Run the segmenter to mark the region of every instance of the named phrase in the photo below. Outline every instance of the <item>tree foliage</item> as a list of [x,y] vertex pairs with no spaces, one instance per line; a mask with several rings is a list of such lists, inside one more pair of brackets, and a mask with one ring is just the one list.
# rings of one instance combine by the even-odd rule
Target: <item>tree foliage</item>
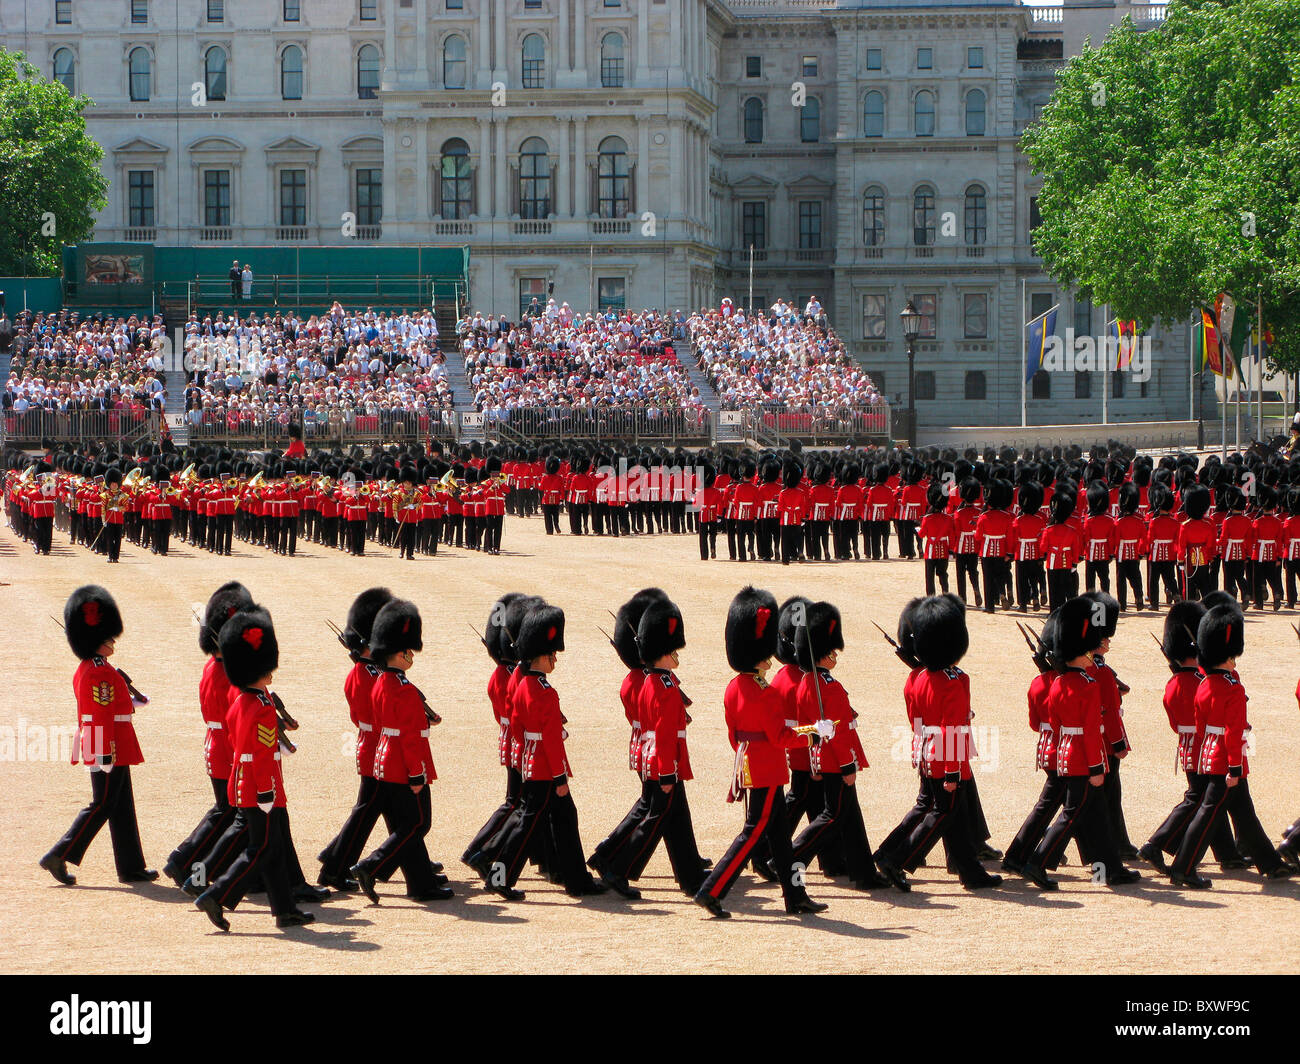
[[1097,49],[1088,45],[1058,73],[1055,91],[1040,120],[1026,131],[1022,143],[1035,173],[1045,180],[1038,200],[1043,223],[1035,232],[1034,245],[1057,282],[1090,291],[1094,300],[1146,328],[1158,319],[1170,327],[1186,323],[1195,308],[1213,306],[1215,295],[1226,290],[1251,311],[1262,289],[1265,318],[1275,333],[1274,361],[1279,369],[1300,370],[1300,58],[1300,4],[1294,0],[1170,0],[1166,22],[1158,29],[1139,32],[1127,17]]
[[20,54],[0,50],[0,275],[59,273],[61,246],[81,241],[93,233],[95,213],[104,207],[107,182],[98,168],[103,149],[87,135],[82,111],[93,102],[86,95],[71,96],[60,83],[47,80]]

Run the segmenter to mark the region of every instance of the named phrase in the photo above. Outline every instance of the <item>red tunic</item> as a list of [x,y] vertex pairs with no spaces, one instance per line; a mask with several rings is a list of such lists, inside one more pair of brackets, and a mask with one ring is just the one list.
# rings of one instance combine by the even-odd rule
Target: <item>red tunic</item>
[[954,511],[953,516],[956,538],[955,554],[975,554],[977,549],[976,534],[976,528],[981,512],[973,505],[961,505]]
[[1129,514],[1120,517],[1115,524],[1115,556],[1117,561],[1121,562],[1137,560],[1145,556],[1148,547],[1147,532],[1147,522],[1141,517],[1135,514]]
[[1014,556],[1019,562],[1040,559],[1039,542],[1046,523],[1040,514],[1036,513],[1031,515],[1022,514],[1016,517],[1012,526],[1012,540],[1014,547]]
[[970,698],[969,677],[958,667],[939,670],[922,670],[912,683],[915,718],[922,731],[923,745],[921,760],[922,771],[928,778],[954,781],[972,778],[969,764],[970,746]]
[[1093,677],[1083,669],[1069,667],[1054,680],[1047,705],[1057,734],[1056,769],[1059,776],[1092,776],[1104,773],[1106,762],[1103,742],[1101,696],[1099,686]]
[[101,756],[110,756],[114,765],[130,766],[142,763],[143,757],[133,726],[134,707],[128,685],[120,672],[103,657],[92,657],[81,662],[74,674],[73,683],[78,715],[78,740],[73,752],[72,763],[82,762],[95,769]]
[[508,692],[512,670],[504,664],[497,664],[488,680],[487,691],[494,720],[498,728],[498,755],[500,765],[510,765],[510,725],[511,713]]
[[[801,725],[814,723],[817,718],[815,708],[809,719],[801,719],[798,701],[798,688],[805,674],[796,664],[784,664],[774,677],[769,686],[776,695],[783,708],[785,725],[792,728]],[[787,749],[787,761],[789,769],[807,772],[812,772],[810,758],[810,746],[798,746]]]
[[558,694],[541,672],[526,671],[516,688],[513,699],[522,729],[523,743],[521,770],[524,780],[562,780],[572,774],[566,756],[563,725]]
[[687,723],[686,702],[677,680],[669,670],[650,669],[640,689],[639,711],[643,726],[642,779],[659,778],[664,784],[693,779],[687,744]]
[[1258,516],[1253,523],[1254,549],[1251,556],[1255,561],[1268,562],[1279,560],[1284,556],[1286,547],[1284,525],[1278,517],[1271,513],[1265,513]]
[[1196,772],[1199,752],[1196,740],[1195,698],[1203,677],[1198,669],[1179,666],[1168,682],[1164,691],[1163,702],[1170,726],[1178,738],[1178,747],[1176,767],[1184,771]]
[[1046,563],[1047,569],[1074,569],[1077,565],[1082,548],[1081,535],[1075,528],[1068,524],[1056,524],[1046,526],[1039,540],[1039,550]]
[[[837,722],[834,735],[811,748],[811,757],[814,770],[847,774],[869,766],[857,732],[857,713],[853,709],[843,685],[827,669],[818,669],[816,674],[810,672],[803,675],[797,691],[797,703],[801,722],[806,718],[811,723],[819,719],[819,707],[823,710],[825,719]],[[820,707],[818,701],[818,687],[814,685],[819,683],[821,700]]]
[[1014,550],[1012,540],[1012,518],[1006,511],[993,509],[987,511],[979,517],[976,523],[976,548],[980,557],[1010,557]]
[[1085,559],[1094,562],[1108,561],[1114,557],[1117,541],[1115,522],[1108,514],[1088,517],[1084,523],[1083,531]]
[[425,700],[418,688],[410,683],[403,671],[384,667],[375,682],[372,695],[376,726],[381,730],[374,753],[374,777],[384,781],[415,785],[430,782],[437,779],[428,739],[430,722],[425,710]]
[[1198,772],[1208,775],[1248,776],[1249,768],[1245,750],[1245,733],[1248,729],[1247,718],[1247,697],[1243,686],[1232,673],[1212,668],[1198,687],[1194,703],[1196,722],[1196,741],[1199,747]]
[[356,663],[345,681],[344,692],[348,702],[351,720],[358,729],[356,749],[356,763],[358,774],[365,777],[374,777],[374,765],[375,751],[379,737],[373,701],[375,685],[384,670],[370,661],[361,661]]
[[1213,524],[1205,518],[1195,520],[1189,519],[1182,524],[1179,533],[1177,549],[1178,559],[1188,565],[1197,566],[1209,565],[1217,555],[1215,530]]
[[275,702],[266,691],[236,688],[227,715],[234,758],[233,769],[227,785],[228,798],[232,805],[242,808],[257,807],[259,795],[274,792],[274,806],[285,807],[287,802],[282,776]]
[[1217,539],[1217,548],[1224,561],[1244,561],[1252,558],[1254,549],[1254,526],[1250,519],[1240,513],[1233,513],[1224,518]]
[[1041,673],[1031,682],[1027,694],[1029,721],[1031,729],[1037,732],[1039,737],[1036,749],[1036,769],[1046,771],[1055,771],[1055,761],[1056,747],[1055,726],[1050,713],[1049,696],[1057,673],[1051,672]]
[[202,674],[199,686],[200,709],[206,728],[204,748],[206,770],[211,778],[228,781],[232,770],[233,752],[228,726],[228,714],[233,691],[221,660],[216,657],[209,657]]
[[642,730],[643,724],[640,705],[641,691],[648,674],[643,668],[629,670],[620,687],[620,699],[624,708],[624,712],[631,729],[629,745],[629,768],[640,775],[642,767]]
[[919,532],[923,542],[923,551],[925,559],[946,559],[952,551],[956,541],[956,526],[952,516],[945,512],[933,512],[925,515],[920,523]]
[[753,672],[734,676],[724,695],[724,713],[730,743],[736,752],[734,781],[729,800],[736,800],[740,789],[784,786],[789,778],[785,749],[809,743],[807,738],[786,725],[783,707],[769,685]]

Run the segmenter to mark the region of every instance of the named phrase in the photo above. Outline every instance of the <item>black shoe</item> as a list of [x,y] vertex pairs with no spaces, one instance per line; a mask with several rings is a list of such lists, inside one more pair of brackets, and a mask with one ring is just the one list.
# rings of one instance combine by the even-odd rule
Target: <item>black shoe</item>
[[298,902],[317,903],[322,902],[329,898],[330,891],[324,888],[311,885],[304,882],[293,888],[291,894],[293,900]]
[[702,871],[707,872],[713,869],[714,863],[712,859],[704,858],[700,858],[700,867]]
[[1300,854],[1289,839],[1277,847],[1277,851],[1282,860],[1289,865],[1300,865]]
[[163,873],[174,882],[177,887],[182,887],[187,877],[187,873],[183,870],[178,868],[169,860],[164,866]]
[[181,888],[187,895],[197,898],[204,892],[204,888],[198,885],[191,875],[181,884]]
[[453,889],[449,886],[443,884],[421,893],[408,895],[411,901],[422,902],[436,900],[446,900],[455,896]]
[[695,903],[706,909],[714,918],[725,919],[730,918],[731,913],[723,909],[719,900],[708,894],[701,893],[694,896]]
[[443,863],[431,860],[429,864],[431,871],[435,874],[443,874],[445,870]]
[[50,872],[57,881],[65,885],[75,885],[76,881],[75,876],[69,873],[64,859],[50,856],[45,856],[39,863],[40,867]]
[[314,914],[295,909],[277,916],[276,921],[277,928],[284,928],[302,926],[314,922],[315,918]]
[[1235,857],[1219,862],[1220,869],[1224,871],[1238,870],[1242,870],[1250,867],[1249,863],[1243,857]]
[[1106,875],[1106,882],[1108,886],[1116,886],[1130,884],[1138,881],[1142,878],[1141,873],[1137,870],[1121,866],[1117,872]]
[[986,873],[984,876],[967,881],[963,880],[962,884],[965,890],[975,890],[991,888],[999,886],[1003,881],[1002,877],[996,874]]
[[986,842],[977,848],[976,856],[980,861],[989,860],[1000,860],[1003,856],[1002,852],[992,847]]
[[376,905],[381,904],[375,888],[375,879],[371,873],[358,864],[349,869],[351,875],[356,881],[360,890]]
[[1186,875],[1176,872],[1171,872],[1169,877],[1173,886],[1185,889],[1203,890],[1212,888],[1212,881],[1208,878],[1194,872]]
[[221,931],[229,931],[230,927],[229,923],[225,918],[220,905],[215,898],[204,892],[196,900],[196,907],[205,913],[211,922]]
[[585,883],[573,889],[566,888],[566,893],[572,897],[581,897],[602,895],[608,892],[609,888],[605,883],[592,879]]
[[323,887],[328,887],[340,892],[347,893],[356,892],[359,888],[356,880],[343,875],[329,874],[322,872],[318,877],[317,883]]
[[1118,848],[1118,852],[1121,858],[1127,860],[1131,860],[1138,859],[1140,855],[1139,849],[1129,843]]
[[891,885],[891,880],[873,871],[861,879],[849,879],[849,885],[852,889],[863,890],[881,889]]
[[1138,857],[1153,867],[1162,874],[1168,874],[1169,870],[1162,851],[1159,847],[1149,842],[1138,850]]
[[1001,866],[1002,871],[1006,872],[1013,875],[1023,875],[1023,864],[1016,860],[1008,857],[1003,859]]
[[1300,870],[1294,866],[1284,863],[1269,871],[1261,874],[1268,879],[1283,879],[1295,876]]
[[487,890],[508,901],[522,901],[526,896],[524,891],[518,890],[505,885],[495,885],[485,878],[485,885]]
[[602,873],[599,881],[608,889],[628,900],[640,900],[641,894],[639,890],[631,886],[626,878],[613,876]]
[[891,862],[876,857],[876,861],[880,874],[889,880],[895,888],[903,892],[910,892],[910,885],[904,872]]
[[779,876],[769,861],[754,860],[752,863],[752,869],[754,873],[767,882],[772,883],[779,882]]
[[818,903],[805,894],[791,902],[787,902],[785,908],[787,914],[817,914],[825,911],[830,907],[825,903]]
[[471,869],[483,879],[488,879],[488,868],[482,852],[476,852],[465,856],[461,858],[462,863]]
[[158,871],[146,868],[132,873],[117,877],[121,883],[150,882],[156,881],[159,877]]
[[1045,891],[1054,891],[1058,889],[1058,883],[1049,877],[1043,869],[1032,863],[1027,863],[1022,867],[1021,874],[1026,878]]

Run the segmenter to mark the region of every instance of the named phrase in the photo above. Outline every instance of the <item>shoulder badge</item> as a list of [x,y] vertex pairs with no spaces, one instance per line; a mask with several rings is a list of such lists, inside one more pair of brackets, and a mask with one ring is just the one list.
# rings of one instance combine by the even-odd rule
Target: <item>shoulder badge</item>
[[258,691],[257,696],[261,705],[275,705],[274,701],[266,692]]
[[399,685],[406,686],[410,685],[410,682],[407,678],[404,673],[397,674],[398,678]]
[[98,667],[102,667],[107,665],[107,661],[105,658],[98,656],[94,656],[91,660],[93,666]]
[[372,677],[377,677],[381,675],[382,671],[381,669],[372,664],[367,664],[365,667],[368,674]]
[[275,726],[271,726],[263,724],[257,724],[257,741],[269,748],[273,748],[277,745],[278,739],[278,730]]
[[92,699],[96,705],[105,706],[112,704],[113,699],[114,689],[112,684],[108,681],[104,681],[94,685],[91,689],[91,695]]
[[1240,685],[1240,680],[1231,673],[1223,673],[1224,677],[1228,684],[1232,686],[1236,686]]
[[544,675],[536,676],[539,686],[543,689],[550,689],[551,686]]
[[949,679],[955,679],[963,675],[962,670],[955,666],[951,666],[943,670],[945,676]]
[[674,688],[674,683],[670,674],[665,673],[660,675],[660,679],[664,688]]

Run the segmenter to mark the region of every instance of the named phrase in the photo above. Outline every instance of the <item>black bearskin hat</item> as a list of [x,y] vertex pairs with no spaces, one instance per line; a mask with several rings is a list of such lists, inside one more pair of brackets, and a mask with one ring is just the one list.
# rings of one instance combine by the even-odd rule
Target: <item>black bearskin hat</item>
[[519,592],[511,592],[502,596],[492,606],[482,639],[484,646],[492,660],[499,665],[513,663],[513,650],[511,640],[504,635],[506,614],[512,603],[526,596]]
[[68,642],[75,655],[84,661],[95,656],[101,644],[122,634],[123,625],[120,613],[112,596],[105,588],[97,585],[86,585],[76,589],[69,597],[64,607],[64,625]]
[[776,601],[770,592],[749,586],[740,591],[730,603],[725,628],[725,645],[728,664],[736,673],[750,673],[756,671],[757,666],[774,655],[777,644],[779,614]]
[[912,612],[910,617],[915,655],[924,667],[931,670],[939,670],[956,665],[964,655],[969,645],[965,606],[956,596],[950,594],[924,598]]
[[1173,666],[1189,657],[1195,657],[1197,653],[1197,645],[1196,638],[1200,623],[1208,611],[1203,603],[1190,600],[1185,600],[1171,605],[1165,621],[1161,647],[1165,656]]
[[793,633],[797,665],[805,671],[811,671],[816,663],[830,653],[844,648],[842,618],[837,608],[829,602],[817,602],[805,607],[806,627],[796,627]]
[[274,672],[278,666],[278,644],[269,612],[259,605],[251,604],[230,617],[222,627],[218,639],[224,669],[231,684],[237,687],[249,688],[263,677]]
[[394,598],[383,605],[374,618],[370,638],[371,658],[382,665],[388,657],[406,650],[422,651],[422,621],[417,607],[409,601]]
[[1013,497],[1014,487],[1011,482],[1001,477],[996,477],[989,482],[985,490],[985,501],[988,508],[1001,510],[1010,506]]
[[637,639],[638,628],[642,617],[649,605],[655,602],[668,601],[667,594],[655,586],[639,591],[620,607],[615,617],[614,629],[611,641],[620,659],[629,670],[638,669],[649,663],[644,661],[638,648]]
[[1052,524],[1065,524],[1073,514],[1076,502],[1076,496],[1072,484],[1066,481],[1064,485],[1059,484],[1049,504]]
[[1020,486],[1018,499],[1021,512],[1026,515],[1034,515],[1041,509],[1044,498],[1044,490],[1041,484],[1034,480],[1028,480]]
[[1109,511],[1109,491],[1105,481],[1101,479],[1095,479],[1088,485],[1086,493],[1089,516],[1101,516]]
[[1203,668],[1215,668],[1224,664],[1228,659],[1238,657],[1244,652],[1244,620],[1240,611],[1234,607],[1222,605],[1209,609],[1198,625],[1196,642],[1199,662]]
[[545,470],[546,474],[551,475],[557,474],[561,467],[561,460],[553,454],[546,459],[545,466]]
[[359,593],[349,609],[342,638],[349,651],[358,656],[364,652],[369,645],[375,619],[380,610],[395,597],[389,589],[381,587],[374,587]]
[[790,461],[785,464],[782,478],[785,489],[797,489],[801,482],[803,474],[802,467],[796,462]]
[[1136,483],[1129,481],[1121,485],[1118,496],[1118,504],[1121,515],[1131,515],[1136,513],[1140,504],[1140,490]]
[[659,658],[685,647],[683,622],[679,608],[667,598],[648,603],[641,617],[636,634],[636,642],[642,662],[651,667]]
[[1105,637],[1104,627],[1105,615],[1104,606],[1085,597],[1079,596],[1069,600],[1060,607],[1055,650],[1058,659],[1062,666],[1086,653],[1090,653],[1098,648]]
[[1104,617],[1101,623],[1103,638],[1113,638],[1117,627],[1119,616],[1119,605],[1116,599],[1106,592],[1100,590],[1086,591],[1082,597],[1102,605],[1104,612]]
[[516,658],[525,665],[536,658],[565,650],[563,640],[565,616],[561,608],[544,604],[533,608],[524,617],[515,641]]
[[252,605],[253,601],[250,592],[238,581],[231,581],[224,584],[215,591],[208,600],[199,630],[199,648],[205,653],[211,655],[219,653],[218,636],[225,623],[237,612]]
[[1188,487],[1183,497],[1184,509],[1188,517],[1193,520],[1203,518],[1210,508],[1211,494],[1208,488],[1200,484]]
[[896,651],[897,656],[912,668],[921,668],[921,661],[916,657],[914,631],[912,625],[913,617],[917,608],[925,599],[921,597],[915,597],[908,602],[900,613],[897,631],[897,639],[898,647]]
[[778,636],[775,657],[783,664],[797,664],[796,641],[800,634],[795,624],[801,608],[805,612],[812,602],[804,596],[795,595],[789,598],[781,605],[778,617]]

